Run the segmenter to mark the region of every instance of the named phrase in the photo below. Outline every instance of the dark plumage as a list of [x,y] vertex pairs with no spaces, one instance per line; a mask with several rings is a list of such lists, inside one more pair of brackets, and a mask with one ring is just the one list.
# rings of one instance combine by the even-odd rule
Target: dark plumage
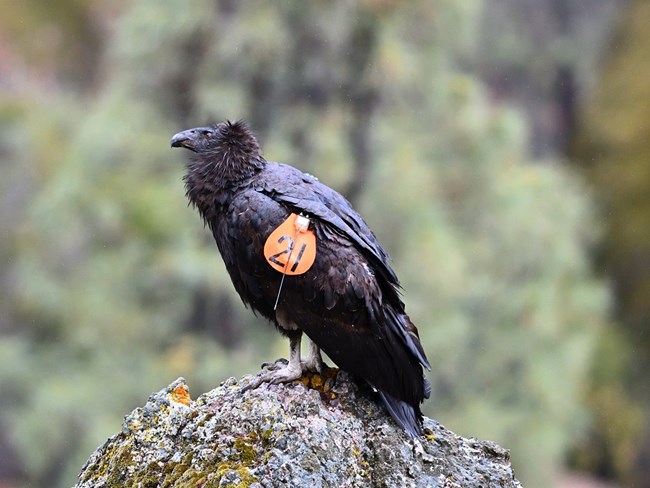
[[[184,178],[187,196],[211,230],[234,285],[244,303],[274,323],[281,332],[289,337],[291,350],[288,365],[268,371],[252,384],[252,388],[265,381],[279,383],[299,378],[305,370],[322,371],[319,347],[341,368],[365,380],[378,391],[395,421],[413,437],[421,433],[421,402],[429,396],[429,385],[423,375],[422,366],[430,368],[416,329],[406,314],[398,293],[399,281],[388,263],[388,256],[364,221],[345,198],[313,177],[285,164],[265,161],[254,136],[244,122],[225,122],[212,127],[195,128],[176,134],[171,141],[172,147],[184,147],[192,151]],[[317,251],[314,263],[304,274],[284,276],[270,265],[263,252],[265,241],[293,212],[310,218],[309,228],[315,234]],[[305,361],[300,361],[300,339],[303,332],[309,337],[309,355]]]

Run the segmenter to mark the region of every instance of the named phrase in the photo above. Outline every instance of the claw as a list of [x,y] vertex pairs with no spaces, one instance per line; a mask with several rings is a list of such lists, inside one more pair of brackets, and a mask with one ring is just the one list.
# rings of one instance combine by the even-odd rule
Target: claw
[[263,383],[267,383],[276,384],[289,382],[298,379],[302,376],[302,367],[299,365],[297,366],[290,363],[283,367],[276,366],[277,368],[263,373],[257,376],[249,383],[242,388],[242,392],[257,388],[259,386]]
[[279,363],[285,366],[289,364],[288,360],[284,358],[280,358],[272,362],[265,362],[261,364],[261,369],[276,370],[281,368],[284,366],[279,366],[278,363]]
[[305,361],[301,361],[300,354],[300,340],[302,332],[298,331],[299,332],[290,336],[290,359],[288,360],[281,358],[273,362],[265,362],[260,366],[266,370],[258,375],[249,383],[241,389],[244,392],[256,388],[263,383],[270,383],[275,384],[289,382],[301,378],[304,373],[316,373],[320,375],[327,369],[322,360],[319,347],[310,339],[308,343],[308,355]]

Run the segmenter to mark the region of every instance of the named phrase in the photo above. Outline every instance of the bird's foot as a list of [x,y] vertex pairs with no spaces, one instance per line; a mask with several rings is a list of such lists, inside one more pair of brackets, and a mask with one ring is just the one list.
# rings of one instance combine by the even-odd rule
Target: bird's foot
[[284,358],[280,358],[272,362],[265,362],[261,364],[261,368],[263,369],[272,370],[277,370],[286,366],[290,362],[286,359]]
[[245,391],[257,388],[259,386],[263,383],[267,383],[276,384],[289,382],[301,378],[303,372],[301,364],[292,363],[290,362],[283,366],[278,366],[278,360],[274,363],[272,363],[268,370],[258,375],[249,383],[243,387],[242,391]]
[[[306,373],[315,373],[322,374],[327,367],[320,356],[313,356],[301,361],[301,366],[303,374]],[[280,358],[272,362],[265,362],[261,364],[261,368],[266,370],[273,371],[286,367],[290,362],[284,358]]]

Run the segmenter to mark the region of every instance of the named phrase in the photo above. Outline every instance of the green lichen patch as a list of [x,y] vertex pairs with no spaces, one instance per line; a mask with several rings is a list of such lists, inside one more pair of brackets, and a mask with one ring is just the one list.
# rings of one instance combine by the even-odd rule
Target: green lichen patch
[[249,465],[258,458],[258,452],[249,441],[243,438],[239,438],[235,440],[234,447],[236,454],[235,458],[243,464],[243,465],[247,466]]
[[235,488],[247,488],[252,484],[260,481],[251,472],[247,467],[239,465],[236,463],[222,463],[217,466],[215,479],[219,486],[231,486]]

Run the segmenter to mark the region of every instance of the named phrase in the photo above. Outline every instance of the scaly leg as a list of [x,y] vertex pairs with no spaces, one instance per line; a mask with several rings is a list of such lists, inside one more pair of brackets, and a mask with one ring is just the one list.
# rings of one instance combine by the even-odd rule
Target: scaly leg
[[243,389],[243,391],[256,388],[261,384],[266,382],[274,384],[289,382],[301,378],[303,370],[301,360],[300,347],[302,331],[298,330],[288,331],[290,343],[290,351],[289,362],[285,366],[276,368],[265,372],[255,378],[247,385]]
[[324,368],[324,364],[320,352],[320,348],[308,337],[308,352],[306,360],[302,362],[302,367],[303,371],[307,371],[322,374]]

